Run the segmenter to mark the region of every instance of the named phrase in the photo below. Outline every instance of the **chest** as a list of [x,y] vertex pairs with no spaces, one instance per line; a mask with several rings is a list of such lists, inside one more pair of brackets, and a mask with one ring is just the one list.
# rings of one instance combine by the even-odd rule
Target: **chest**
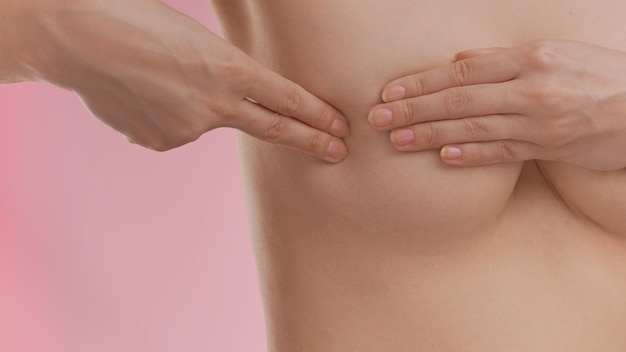
[[554,162],[538,162],[545,176],[563,200],[577,215],[586,217],[597,226],[615,235],[626,239],[626,170],[610,172],[594,171]]

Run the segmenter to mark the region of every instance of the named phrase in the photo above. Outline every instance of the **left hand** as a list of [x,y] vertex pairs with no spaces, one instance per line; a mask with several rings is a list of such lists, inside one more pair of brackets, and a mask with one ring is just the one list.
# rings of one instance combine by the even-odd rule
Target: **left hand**
[[385,103],[374,107],[370,112],[369,121],[374,129],[391,132],[390,138],[395,148],[401,151],[417,151],[440,148],[442,160],[449,165],[477,165],[537,159],[559,161],[597,170],[618,170],[626,168],[626,53],[572,41],[537,41],[508,49],[498,48],[469,50],[458,54],[454,63],[425,72],[400,78],[386,85],[382,94]]

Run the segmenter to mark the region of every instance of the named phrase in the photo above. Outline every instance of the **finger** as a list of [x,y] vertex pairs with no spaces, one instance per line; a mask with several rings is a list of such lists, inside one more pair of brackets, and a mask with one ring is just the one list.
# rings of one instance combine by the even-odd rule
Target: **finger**
[[252,99],[268,109],[276,112],[282,115],[291,117],[311,126],[340,138],[346,138],[349,134],[349,126],[347,120],[338,110],[322,100],[308,92],[300,86],[284,78],[278,74],[265,68],[261,68],[256,71],[257,78],[253,80],[253,84],[249,89],[248,96]]
[[507,81],[516,77],[521,69],[518,57],[513,49],[509,49],[486,55],[473,57],[417,74],[403,77],[388,83],[384,88],[382,94],[383,101],[390,102],[412,97],[427,95],[450,88],[478,84],[495,83]]
[[439,148],[445,145],[463,143],[513,139],[520,139],[519,131],[524,130],[525,117],[519,115],[511,114],[509,115],[496,115],[475,117],[446,121],[438,121],[419,124],[395,130],[390,133],[390,139],[394,147],[400,151],[416,151]]
[[474,57],[479,56],[490,54],[492,54],[500,51],[505,50],[505,48],[499,47],[491,47],[493,48],[488,48],[474,49],[463,51],[456,54],[455,55],[455,61],[457,61],[467,59]]
[[326,161],[335,163],[344,159],[347,155],[347,148],[344,142],[340,139],[303,123],[290,117],[276,113],[250,101],[244,100],[238,108],[236,117],[226,120],[230,123],[225,126],[238,129],[254,137],[264,141],[285,146],[302,151]]
[[514,114],[522,109],[523,105],[518,96],[512,93],[517,87],[516,83],[476,85],[469,87],[458,87],[449,89],[436,93],[428,95],[375,106],[370,112],[368,120],[373,129],[380,130],[391,130],[397,128],[430,121],[447,120],[461,118],[499,114]]
[[500,163],[516,162],[535,159],[540,159],[540,147],[532,143],[514,140],[499,140],[495,141],[478,143],[470,143],[444,146],[441,150],[441,158],[446,164],[460,166],[472,166],[493,164]]

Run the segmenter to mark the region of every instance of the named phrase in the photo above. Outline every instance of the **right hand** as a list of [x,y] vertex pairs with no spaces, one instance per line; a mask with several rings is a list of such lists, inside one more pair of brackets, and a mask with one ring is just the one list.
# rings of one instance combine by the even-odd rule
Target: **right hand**
[[33,68],[36,78],[74,91],[94,115],[126,136],[130,141],[151,149],[163,151],[191,142],[206,132],[219,127],[236,128],[259,139],[297,149],[329,162],[340,162],[347,154],[347,149],[342,139],[350,133],[347,121],[339,111],[294,83],[269,70],[192,19],[155,0],[98,0],[33,1],[39,4],[22,18],[22,27],[29,23],[29,34],[21,45],[30,47],[31,54],[24,60]]

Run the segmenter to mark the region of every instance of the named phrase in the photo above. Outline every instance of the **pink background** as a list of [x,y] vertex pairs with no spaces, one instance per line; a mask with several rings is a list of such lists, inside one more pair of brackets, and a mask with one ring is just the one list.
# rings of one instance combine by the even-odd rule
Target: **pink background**
[[[73,94],[48,85],[29,83],[0,86],[0,352],[221,351],[265,351],[264,325],[253,255],[248,235],[233,130],[214,130],[190,145],[165,153],[152,152],[127,143],[124,138],[90,115]],[[216,30],[207,0],[170,0],[170,4]]]

